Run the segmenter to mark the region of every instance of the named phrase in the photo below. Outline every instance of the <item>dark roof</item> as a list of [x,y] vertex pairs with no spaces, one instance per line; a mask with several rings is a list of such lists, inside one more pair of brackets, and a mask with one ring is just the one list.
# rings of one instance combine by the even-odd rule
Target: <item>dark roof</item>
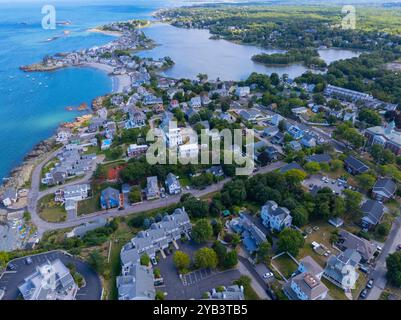
[[363,218],[367,218],[375,224],[379,223],[384,213],[384,208],[383,204],[377,201],[368,199],[361,207],[361,209],[362,213],[366,216]]
[[280,173],[285,173],[293,169],[295,169],[303,171],[305,170],[298,164],[299,163],[293,162],[291,163],[290,163],[286,165],[280,169]]
[[309,162],[313,162],[322,163],[331,161],[331,156],[327,154],[316,154],[306,157],[306,161]]
[[344,162],[347,166],[360,173],[361,173],[365,172],[369,170],[369,167],[361,161],[352,156],[348,156],[344,161]]
[[377,180],[373,188],[373,192],[377,193],[378,192],[384,193],[387,197],[391,197],[393,196],[395,192],[397,187],[393,180],[389,178],[383,178]]

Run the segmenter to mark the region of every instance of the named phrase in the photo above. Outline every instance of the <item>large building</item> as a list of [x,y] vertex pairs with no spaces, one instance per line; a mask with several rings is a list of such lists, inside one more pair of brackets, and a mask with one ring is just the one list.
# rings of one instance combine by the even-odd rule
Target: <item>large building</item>
[[189,217],[184,208],[177,208],[173,214],[164,216],[161,222],[152,224],[150,228],[141,232],[122,248],[120,255],[122,270],[122,275],[117,278],[117,285],[120,300],[155,299],[155,293],[152,270],[140,265],[140,259],[142,255],[146,254],[153,260],[156,256],[157,252],[166,249],[172,243],[180,239],[183,235],[188,236],[192,228]]
[[376,144],[382,145],[385,148],[391,150],[394,154],[399,155],[401,154],[401,132],[395,131],[395,123],[391,122],[385,127],[379,126],[373,127],[366,129],[365,133],[365,137],[367,137],[368,141],[371,145]]
[[265,226],[274,230],[280,231],[286,228],[291,226],[292,222],[292,217],[288,209],[283,207],[279,207],[275,201],[267,201],[265,205],[261,208],[261,215],[262,221]]
[[37,267],[35,272],[31,275],[24,279],[24,283],[18,287],[19,290],[25,300],[74,300],[78,288],[68,268],[58,259],[53,261],[49,261],[41,266]]

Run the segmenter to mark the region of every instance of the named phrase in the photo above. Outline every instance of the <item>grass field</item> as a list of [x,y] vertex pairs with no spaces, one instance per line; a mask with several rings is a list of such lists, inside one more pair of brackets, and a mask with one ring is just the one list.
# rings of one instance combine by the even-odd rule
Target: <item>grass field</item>
[[288,254],[284,254],[271,261],[271,263],[288,279],[289,279],[293,273],[297,270],[298,266],[291,258]]
[[60,203],[56,203],[54,200],[54,196],[55,195],[51,194],[40,199],[38,203],[39,216],[44,220],[50,222],[56,222],[54,223],[66,221],[67,215],[67,214],[64,207]]

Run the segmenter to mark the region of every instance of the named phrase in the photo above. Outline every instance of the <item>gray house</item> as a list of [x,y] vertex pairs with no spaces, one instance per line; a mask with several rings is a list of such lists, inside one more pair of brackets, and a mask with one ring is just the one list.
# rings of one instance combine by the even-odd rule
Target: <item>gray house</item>
[[154,279],[153,270],[139,264],[134,264],[136,265],[131,266],[127,274],[117,277],[116,281],[116,285],[118,290],[118,300],[154,300],[156,295],[156,291],[154,285]]
[[380,178],[382,179],[378,179],[373,187],[372,194],[375,199],[379,201],[386,201],[392,198],[393,198],[394,195],[396,191],[397,187],[395,183],[392,179],[388,178]]
[[359,275],[356,269],[358,265],[361,260],[361,256],[356,250],[352,249],[348,249],[342,252],[337,256],[331,255],[328,259],[326,266],[323,273],[323,277],[342,289],[348,289],[354,287]]
[[173,173],[169,173],[166,178],[165,185],[166,185],[166,189],[170,195],[173,195],[181,193],[181,187],[180,183],[177,178]]
[[377,225],[381,220],[384,214],[384,208],[383,204],[377,201],[370,199],[363,203],[361,207],[361,211],[364,215],[361,221],[362,227],[368,229],[369,229]]
[[148,200],[156,199],[159,198],[160,193],[157,176],[152,176],[154,177],[148,177],[147,180],[146,196]]
[[267,201],[265,205],[261,208],[261,216],[263,224],[264,225],[269,228],[279,231],[283,230],[283,229],[291,226],[292,222],[292,217],[288,209],[283,207],[279,207],[275,201]]

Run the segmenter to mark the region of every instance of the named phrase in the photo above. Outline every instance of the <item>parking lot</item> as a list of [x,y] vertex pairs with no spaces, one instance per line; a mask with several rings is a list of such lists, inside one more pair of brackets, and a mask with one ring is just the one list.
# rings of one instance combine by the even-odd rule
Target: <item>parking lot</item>
[[0,277],[0,288],[5,289],[5,294],[2,300],[16,300],[21,296],[17,286],[22,284],[25,278],[29,276],[35,272],[36,267],[42,265],[47,262],[59,259],[66,265],[72,262],[76,267],[76,271],[84,277],[86,285],[82,288],[78,290],[76,297],[77,300],[101,300],[102,287],[100,279],[96,272],[87,264],[82,261],[73,258],[60,251],[53,251],[47,253],[31,256],[32,263],[27,264],[26,257],[13,260],[11,263],[14,266],[12,271],[9,266],[6,271]]
[[323,176],[319,175],[314,175],[309,178],[303,181],[303,185],[309,189],[309,191],[312,191],[315,186],[320,189],[326,187],[327,187],[334,191],[334,193],[340,195],[345,188],[343,183],[339,183],[339,181],[328,178],[324,181],[322,180]]
[[[161,275],[164,279],[164,285],[156,288],[167,293],[166,299],[171,300],[179,300],[198,299],[202,298],[203,293],[219,286],[227,286],[232,285],[233,281],[238,279],[241,275],[238,270],[229,270],[221,272],[213,271],[209,269],[197,270],[182,276],[181,278],[173,262],[173,254],[169,254],[165,259],[161,257],[158,264],[155,267],[160,269]],[[197,244],[192,241],[184,243],[180,241],[178,241],[179,250],[185,252],[192,258],[196,250],[200,249],[203,246]],[[173,252],[177,250],[174,248]]]

